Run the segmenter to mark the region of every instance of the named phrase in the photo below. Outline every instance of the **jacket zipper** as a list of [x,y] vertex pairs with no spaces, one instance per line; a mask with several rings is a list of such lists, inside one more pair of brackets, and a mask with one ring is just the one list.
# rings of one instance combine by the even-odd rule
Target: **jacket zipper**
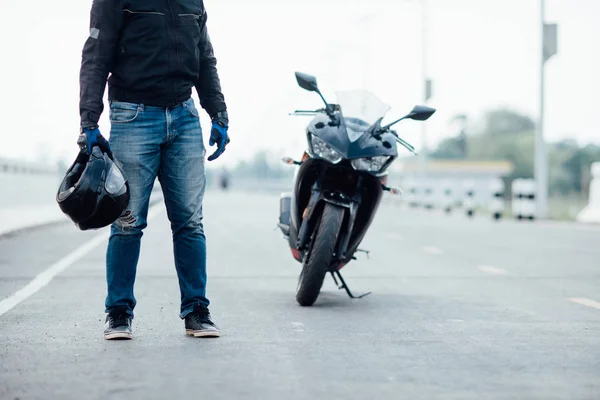
[[133,14],[149,14],[160,15],[164,16],[165,15],[164,13],[156,12],[142,12],[132,11],[128,9],[123,9],[124,12],[127,12]]
[[200,19],[200,15],[196,14],[179,14],[179,17],[189,16],[193,16],[196,19]]
[[[175,38],[176,45],[175,48],[175,65],[178,70],[179,66],[179,38],[177,33],[176,20],[176,14],[174,13],[172,5],[171,0],[167,0],[168,5],[170,10],[173,22],[173,25],[171,29]],[[172,90],[173,102],[175,105],[175,92],[174,88]]]

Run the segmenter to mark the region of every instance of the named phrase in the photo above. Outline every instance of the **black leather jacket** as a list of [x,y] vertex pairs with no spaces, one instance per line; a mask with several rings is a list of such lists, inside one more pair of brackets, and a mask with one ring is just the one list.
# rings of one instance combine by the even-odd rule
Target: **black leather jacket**
[[109,100],[139,103],[151,106],[171,107],[183,102],[191,97],[191,87],[196,87],[202,106],[212,117],[226,108],[216,67],[216,61],[206,26],[207,16],[202,0],[94,0],[91,12],[90,35],[83,49],[80,77],[80,111],[82,128],[96,126],[103,110],[103,96],[108,76]]

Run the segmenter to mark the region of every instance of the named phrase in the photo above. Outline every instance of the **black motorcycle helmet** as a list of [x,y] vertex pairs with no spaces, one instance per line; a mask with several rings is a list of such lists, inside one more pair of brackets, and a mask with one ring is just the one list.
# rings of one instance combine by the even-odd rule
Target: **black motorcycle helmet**
[[128,183],[121,168],[114,160],[111,153],[103,152],[99,147],[95,145],[90,156],[84,149],[80,152],[75,161],[68,171],[59,188],[56,199],[62,211],[82,230],[98,229],[109,225],[118,219],[128,205],[130,196]]

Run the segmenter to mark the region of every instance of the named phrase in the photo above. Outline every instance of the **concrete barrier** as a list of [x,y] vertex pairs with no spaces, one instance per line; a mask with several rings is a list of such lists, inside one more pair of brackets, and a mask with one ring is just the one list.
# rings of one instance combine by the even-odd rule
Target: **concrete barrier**
[[590,185],[589,199],[588,206],[578,214],[577,219],[578,222],[587,223],[600,223],[600,162],[592,163],[591,170],[592,179]]

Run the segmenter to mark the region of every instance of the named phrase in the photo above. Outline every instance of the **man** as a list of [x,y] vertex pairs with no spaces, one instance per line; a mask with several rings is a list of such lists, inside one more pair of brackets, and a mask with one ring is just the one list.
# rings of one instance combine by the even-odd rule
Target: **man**
[[[107,314],[104,339],[131,339],[133,312],[136,302],[133,291],[143,230],[146,226],[150,194],[156,177],[160,180],[173,237],[175,262],[181,294],[180,317],[185,320],[186,334],[196,337],[218,337],[220,333],[210,316],[206,294],[206,244],[202,220],[202,203],[205,187],[204,158],[206,154],[197,110],[191,97],[192,86],[196,88],[202,106],[213,119],[209,144],[218,148],[207,160],[215,160],[223,153],[228,142],[228,114],[216,67],[216,61],[206,25],[207,17],[202,0],[93,0],[91,13],[90,34],[83,49],[80,82],[81,137],[89,153],[95,144],[106,151],[110,150],[122,165],[130,186],[130,202],[128,208],[112,226],[106,259],[108,293],[105,304]],[[108,77],[111,129],[109,143],[102,137],[98,127]]]

